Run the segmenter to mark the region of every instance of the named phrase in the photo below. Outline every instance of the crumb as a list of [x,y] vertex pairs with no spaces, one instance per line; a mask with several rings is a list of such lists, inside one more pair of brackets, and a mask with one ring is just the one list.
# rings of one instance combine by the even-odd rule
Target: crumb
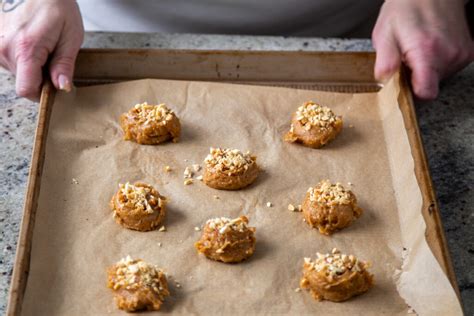
[[172,168],[168,165],[164,167],[165,172],[171,172],[172,170]]
[[165,226],[161,226],[158,231],[163,232],[167,231],[166,230],[166,227]]
[[301,288],[295,288],[295,290],[294,291],[298,293],[299,292],[301,292]]
[[290,204],[288,206],[288,210],[291,211],[295,211],[295,209],[296,209],[294,205]]
[[183,173],[183,177],[186,179],[188,179],[192,178],[193,174],[193,173],[190,169],[189,167],[186,167]]
[[267,202],[266,205],[269,209],[271,207],[274,205],[270,202]]
[[195,232],[196,231],[200,231],[201,229],[200,228],[196,226],[197,227],[194,227]]
[[75,184],[79,184],[78,180],[74,178],[72,178],[72,183]]
[[184,181],[184,185],[189,185],[193,183],[193,180],[191,179],[187,179]]
[[219,196],[215,195],[213,197],[214,199],[218,200],[221,198]]
[[203,179],[203,177],[204,176],[200,175],[196,177],[196,180],[202,181]]
[[192,166],[195,172],[197,172],[201,170],[201,166],[198,164],[193,164]]

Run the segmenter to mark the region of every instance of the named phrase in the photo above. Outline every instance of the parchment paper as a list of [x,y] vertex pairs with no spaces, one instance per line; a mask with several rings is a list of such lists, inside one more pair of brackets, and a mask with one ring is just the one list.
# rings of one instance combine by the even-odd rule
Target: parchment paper
[[[343,94],[282,88],[199,82],[156,80],[141,80],[116,84],[80,88],[69,94],[58,93],[51,119],[31,256],[31,266],[23,308],[23,315],[84,315],[125,314],[115,308],[111,292],[106,286],[106,268],[126,255],[143,259],[164,268],[170,277],[171,295],[159,313],[194,314],[305,314],[406,315],[410,307],[424,315],[461,315],[460,305],[449,283],[428,247],[424,237],[425,225],[421,215],[422,198],[414,173],[414,165],[397,100],[399,88],[392,79],[379,93]],[[315,302],[306,291],[297,292],[304,257],[314,257],[316,252],[329,252],[333,246],[371,262],[376,285],[368,293],[343,303]],[[288,204],[300,205],[307,188],[326,178],[346,184],[350,181],[364,213],[354,225],[328,238],[302,221],[302,214],[287,211]],[[197,181],[191,186],[183,186],[184,167],[203,162],[210,146],[234,147],[255,153],[263,170],[255,184],[241,191],[225,192],[212,189]],[[208,260],[196,252],[193,245],[201,234],[193,229],[216,215],[234,217],[245,213],[257,230],[257,249],[251,260],[238,264],[225,264]],[[165,225],[167,232],[137,232],[125,229],[114,222],[108,203],[120,183],[137,180],[149,182],[171,200]],[[178,114],[183,128],[181,142],[156,146],[145,146],[123,140],[118,121],[120,115],[135,104],[144,101],[151,103],[165,102]],[[291,113],[306,100],[314,100],[330,107],[344,118],[345,128],[340,136],[324,149],[316,150],[282,141],[282,135],[288,130]],[[172,166],[173,172],[167,173],[162,169],[166,165]]]

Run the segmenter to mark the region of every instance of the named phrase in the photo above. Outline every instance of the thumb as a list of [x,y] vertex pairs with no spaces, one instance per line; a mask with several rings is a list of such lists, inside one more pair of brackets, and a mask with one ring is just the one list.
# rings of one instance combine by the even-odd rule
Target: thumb
[[50,64],[50,73],[52,81],[54,85],[57,89],[69,92],[72,86],[72,80],[74,72],[75,61],[80,47],[76,47],[73,43],[64,42],[60,42],[53,54]]
[[397,45],[393,36],[385,36],[387,37],[378,38],[374,42],[376,46],[376,60],[375,64],[374,75],[376,79],[381,81],[386,80],[392,76],[399,68],[401,64],[401,57],[399,49]]
[[437,70],[433,66],[426,62],[422,62],[420,60],[416,63],[414,62],[409,65],[412,71],[411,78],[412,85],[414,93],[418,98],[425,100],[431,100],[435,99],[438,93],[439,87],[438,87],[440,76]]

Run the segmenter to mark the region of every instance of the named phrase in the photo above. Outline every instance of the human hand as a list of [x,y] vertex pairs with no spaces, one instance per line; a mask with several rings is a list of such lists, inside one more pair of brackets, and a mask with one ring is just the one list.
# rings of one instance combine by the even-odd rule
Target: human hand
[[388,79],[399,67],[403,61],[411,70],[411,81],[414,94],[421,99],[434,99],[438,93],[438,85],[440,80],[453,74],[461,69],[474,60],[474,45],[468,27],[465,15],[463,0],[386,0],[381,10],[372,34],[373,45],[376,51],[375,76],[378,80]]
[[76,1],[72,0],[11,0],[0,2],[0,65],[7,69],[16,75],[16,91],[18,95],[34,100],[38,99],[43,78],[43,68],[49,60],[49,73],[54,86],[58,89],[70,92],[74,69],[75,59],[82,43],[84,34],[81,16]]

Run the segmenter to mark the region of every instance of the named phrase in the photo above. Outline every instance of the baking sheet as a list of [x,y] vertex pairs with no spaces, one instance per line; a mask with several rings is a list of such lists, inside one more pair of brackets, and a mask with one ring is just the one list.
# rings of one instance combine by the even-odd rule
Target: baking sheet
[[[128,254],[162,266],[169,275],[172,295],[160,311],[182,314],[260,314],[283,313],[353,314],[376,315],[383,313],[405,315],[409,310],[407,303],[420,314],[461,314],[460,305],[453,290],[427,245],[424,236],[425,227],[421,214],[422,197],[413,171],[414,165],[397,100],[399,88],[393,79],[379,93],[343,94],[282,88],[213,83],[157,80],[142,80],[117,84],[80,88],[69,94],[57,93],[51,120],[32,248],[30,272],[23,307],[24,315],[124,314],[116,309],[110,290],[106,288],[106,268]],[[315,302],[307,292],[295,292],[301,275],[303,257],[314,257],[316,252],[330,251],[334,247],[372,262],[376,285],[366,294],[343,303]],[[288,211],[287,204],[300,204],[308,187],[325,178],[344,183],[350,182],[365,213],[354,225],[330,237],[323,236],[302,221],[302,214]],[[182,173],[185,167],[203,160],[211,146],[233,147],[254,152],[263,171],[256,183],[247,189],[235,192],[216,191],[199,182],[184,187]],[[193,227],[202,225],[208,218],[219,216],[235,216],[246,214],[257,229],[257,248],[253,258],[240,264],[231,265],[210,261],[197,254],[192,244],[201,236]],[[108,202],[120,183],[138,180],[148,182],[171,200],[164,232],[137,232],[124,229],[113,221]],[[145,146],[123,141],[117,118],[135,104],[144,101],[151,103],[165,102],[178,113],[183,129],[182,141],[158,146]],[[336,140],[324,149],[315,150],[281,141],[288,128],[291,113],[303,102],[311,99],[330,107],[344,118],[345,128]],[[170,174],[164,171],[165,164],[174,169]]]

